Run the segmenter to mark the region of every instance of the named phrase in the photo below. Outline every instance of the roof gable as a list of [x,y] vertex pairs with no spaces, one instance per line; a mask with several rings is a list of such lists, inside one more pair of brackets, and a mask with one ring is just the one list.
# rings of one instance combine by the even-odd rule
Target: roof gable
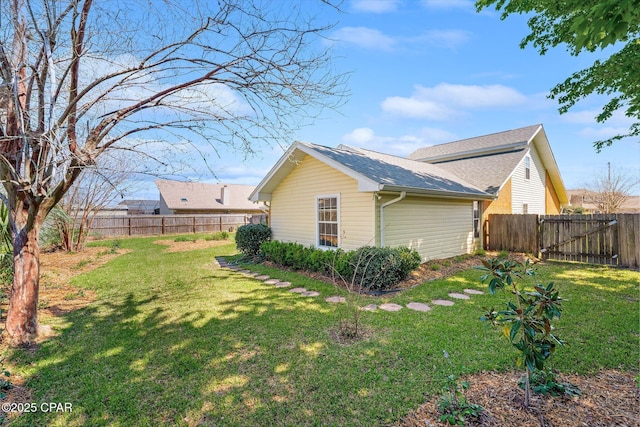
[[530,151],[532,147],[536,149],[555,189],[561,204],[568,204],[568,196],[543,126],[539,124],[521,128],[452,142],[419,149],[410,154],[408,158],[434,164],[467,181],[486,192],[496,195],[513,173],[517,166]]
[[299,163],[308,154],[358,181],[358,191],[406,191],[410,193],[436,196],[481,199],[493,198],[473,185],[437,166],[404,158],[346,146],[334,148],[301,142],[296,142],[281,158],[250,196],[252,200],[270,200],[271,194],[277,186]]

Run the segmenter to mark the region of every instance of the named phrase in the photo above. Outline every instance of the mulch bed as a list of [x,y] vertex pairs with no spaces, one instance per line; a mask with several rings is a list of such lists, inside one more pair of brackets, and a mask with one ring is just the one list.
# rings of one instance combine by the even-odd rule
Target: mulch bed
[[[640,391],[632,373],[611,370],[603,370],[594,376],[558,375],[559,381],[573,383],[580,389],[581,395],[575,397],[559,396],[558,397],[533,395],[529,409],[524,407],[524,392],[517,385],[518,380],[523,374],[519,372],[500,373],[484,372],[460,378],[469,382],[469,388],[464,393],[468,402],[481,405],[484,409],[480,417],[468,420],[467,425],[474,427],[484,426],[507,427],[511,426],[528,427],[574,426],[603,427],[622,426],[626,427],[640,426]],[[414,411],[407,415],[399,425],[407,427],[442,426],[449,425],[439,422],[438,397],[434,396]]]

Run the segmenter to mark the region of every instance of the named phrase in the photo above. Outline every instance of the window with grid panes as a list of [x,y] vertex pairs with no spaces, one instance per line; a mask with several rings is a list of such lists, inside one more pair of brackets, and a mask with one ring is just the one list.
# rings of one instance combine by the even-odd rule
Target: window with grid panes
[[317,200],[318,236],[318,246],[325,247],[338,247],[338,232],[339,228],[338,219],[338,198],[334,196],[329,197],[318,197]]

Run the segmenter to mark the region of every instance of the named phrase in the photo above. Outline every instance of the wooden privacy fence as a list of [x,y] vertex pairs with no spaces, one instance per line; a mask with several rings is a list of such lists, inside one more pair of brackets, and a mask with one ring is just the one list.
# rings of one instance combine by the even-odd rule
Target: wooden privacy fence
[[624,266],[636,269],[640,267],[640,214],[561,215],[512,215],[495,214],[489,215],[488,226],[488,248],[494,250],[503,250],[518,251],[536,254],[546,259]]
[[131,236],[158,235],[184,233],[214,232],[235,230],[240,226],[251,223],[266,222],[266,215],[236,214],[214,214],[212,215],[141,215],[119,216],[96,216],[93,220],[90,231],[105,236]]

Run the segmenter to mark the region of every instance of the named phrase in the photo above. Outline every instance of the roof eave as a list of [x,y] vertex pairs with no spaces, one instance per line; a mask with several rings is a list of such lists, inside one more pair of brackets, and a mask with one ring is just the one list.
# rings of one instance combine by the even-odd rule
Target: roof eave
[[386,191],[393,192],[399,192],[404,191],[411,195],[429,196],[441,198],[449,198],[473,200],[493,200],[497,197],[488,193],[476,193],[460,192],[444,190],[435,190],[419,188],[408,187],[388,185],[383,185],[381,184],[378,191],[382,192]]

